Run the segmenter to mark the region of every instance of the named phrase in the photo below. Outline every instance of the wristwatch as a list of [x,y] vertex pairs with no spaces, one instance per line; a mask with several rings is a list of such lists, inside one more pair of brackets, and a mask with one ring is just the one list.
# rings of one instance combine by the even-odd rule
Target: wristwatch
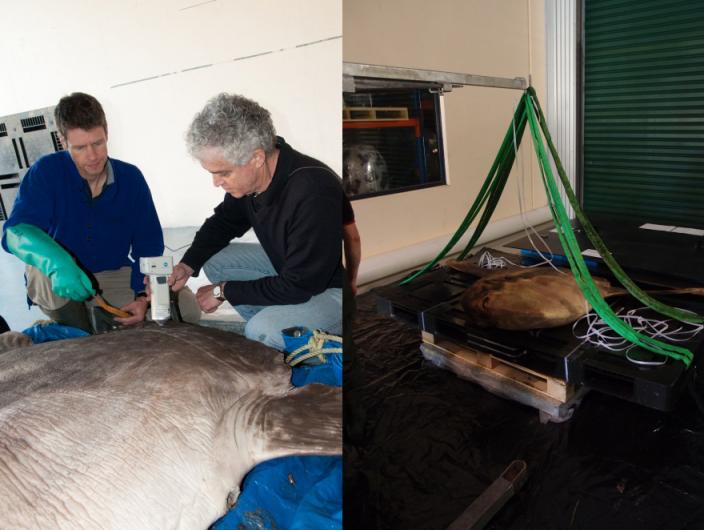
[[219,284],[216,284],[212,292],[213,296],[218,300],[222,302],[226,301],[226,298],[224,294],[224,286],[225,282],[223,282]]

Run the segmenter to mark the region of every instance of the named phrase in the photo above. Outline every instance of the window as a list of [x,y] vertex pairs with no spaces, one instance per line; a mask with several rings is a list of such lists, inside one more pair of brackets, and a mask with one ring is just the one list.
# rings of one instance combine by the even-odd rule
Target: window
[[353,199],[411,190],[445,184],[444,159],[442,145],[440,113],[440,96],[437,91],[426,88],[391,87],[380,88],[359,88],[353,92],[343,92],[343,185],[348,196]]

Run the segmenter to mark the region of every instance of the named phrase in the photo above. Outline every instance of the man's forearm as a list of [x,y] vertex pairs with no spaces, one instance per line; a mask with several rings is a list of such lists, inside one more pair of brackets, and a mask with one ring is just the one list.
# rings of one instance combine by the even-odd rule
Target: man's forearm
[[95,294],[91,281],[68,252],[44,231],[35,225],[27,224],[18,224],[6,229],[6,243],[10,251],[21,260],[27,264],[36,268],[51,280],[52,290],[56,295],[78,301],[83,301]]

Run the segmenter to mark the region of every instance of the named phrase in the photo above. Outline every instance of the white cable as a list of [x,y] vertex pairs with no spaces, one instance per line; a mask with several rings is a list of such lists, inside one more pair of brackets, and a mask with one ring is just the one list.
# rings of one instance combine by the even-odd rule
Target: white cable
[[496,257],[491,254],[487,249],[480,256],[478,262],[478,266],[483,269],[493,270],[506,268],[508,263],[516,265],[508,259],[504,257]]
[[[561,274],[567,274],[554,265],[553,260],[554,256],[544,238],[538,232],[528,221],[525,215],[525,192],[524,185],[526,178],[523,158],[521,157],[519,163],[519,174],[516,180],[519,205],[519,212],[524,228],[524,232],[528,239],[532,248],[544,261],[528,266],[518,265],[523,268],[530,268],[547,264],[557,271]],[[514,114],[512,120],[512,140],[515,158],[519,158],[517,142],[516,126],[515,121],[515,105],[514,107]],[[531,236],[532,231],[540,241],[550,257],[548,257],[541,252]]]
[[[518,268],[528,269],[548,264],[560,274],[568,274],[556,266],[553,261],[555,257],[546,241],[536,229],[529,223],[525,214],[525,191],[524,187],[526,178],[524,159],[520,156],[519,167],[519,174],[516,180],[520,215],[523,226],[523,230],[532,248],[543,260],[531,265],[524,265],[516,263],[505,257],[493,257],[489,251],[484,251],[480,256],[478,263],[479,267],[490,270],[506,268],[508,263]],[[514,112],[512,120],[512,142],[514,150],[515,160],[519,159],[515,118],[516,108],[514,104]],[[531,232],[537,237],[549,256],[547,256],[541,252],[532,237]],[[540,165],[541,173],[543,170],[542,165]]]
[[[616,352],[626,351],[626,359],[633,363],[644,366],[657,366],[664,365],[667,361],[667,357],[660,361],[646,361],[633,358],[630,353],[637,347],[616,333],[594,312],[590,312],[578,319],[573,325],[573,332],[575,337],[605,350]],[[672,342],[683,342],[691,339],[704,329],[704,325],[685,323],[669,319],[661,320],[644,316],[639,313],[649,309],[645,306],[629,310],[624,313],[624,308],[620,308],[615,312],[618,317],[638,332],[660,340]],[[586,322],[586,331],[580,335],[576,330],[581,322]]]

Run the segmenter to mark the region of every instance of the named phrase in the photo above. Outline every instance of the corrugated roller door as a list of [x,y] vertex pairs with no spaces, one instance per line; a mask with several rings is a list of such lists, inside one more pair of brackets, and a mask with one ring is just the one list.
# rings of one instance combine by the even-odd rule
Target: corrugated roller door
[[642,221],[704,228],[704,2],[685,0],[667,2],[660,0],[585,0],[584,143],[583,204],[588,213],[621,216]]

